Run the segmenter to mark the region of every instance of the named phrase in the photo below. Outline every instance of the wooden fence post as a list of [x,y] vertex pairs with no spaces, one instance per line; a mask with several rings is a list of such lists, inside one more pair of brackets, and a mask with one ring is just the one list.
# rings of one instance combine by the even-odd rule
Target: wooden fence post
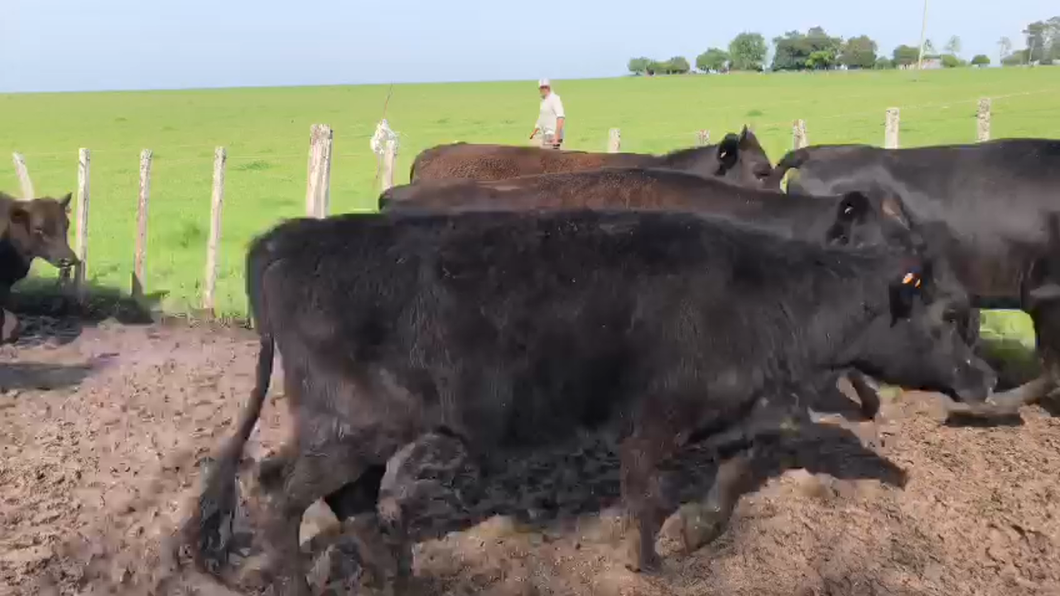
[[322,218],[326,216],[330,197],[330,175],[333,132],[329,126],[322,124],[311,125],[311,138],[309,154],[306,205],[306,214],[311,217]]
[[893,107],[886,110],[884,147],[888,149],[899,149],[899,144],[900,116],[899,108]]
[[807,146],[808,144],[805,121],[800,119],[794,121],[793,126],[793,149],[800,149]]
[[381,186],[383,191],[388,190],[394,186],[394,176],[396,153],[395,145],[393,139],[388,139],[385,144],[382,166]]
[[150,174],[152,158],[152,151],[148,149],[143,149],[140,158],[140,182],[138,199],[137,222],[137,234],[135,247],[134,268],[131,292],[134,298],[142,298],[144,294],[146,250],[148,226],[148,205],[150,189]]
[[710,134],[709,130],[699,130],[696,134],[696,146],[702,147],[710,144]]
[[621,144],[620,129],[616,128],[612,128],[609,132],[608,153],[616,153],[620,151]]
[[87,238],[88,232],[90,197],[90,151],[86,148],[80,148],[78,155],[78,189],[76,201],[77,217],[77,230],[75,248],[75,253],[79,262],[74,273],[74,292],[78,301],[83,301],[86,294],[87,264]]
[[13,162],[19,179],[21,193],[23,199],[27,200],[35,198],[35,192],[25,161],[24,156],[17,152],[12,153]]
[[977,122],[977,141],[980,142],[988,141],[990,139],[991,127],[991,98],[983,98],[978,101]]
[[202,309],[206,311],[212,316],[215,311],[215,292],[219,261],[218,256],[219,246],[221,239],[221,226],[224,195],[224,186],[226,155],[225,147],[216,147],[215,152],[211,206],[210,232],[208,240],[204,291],[202,301]]

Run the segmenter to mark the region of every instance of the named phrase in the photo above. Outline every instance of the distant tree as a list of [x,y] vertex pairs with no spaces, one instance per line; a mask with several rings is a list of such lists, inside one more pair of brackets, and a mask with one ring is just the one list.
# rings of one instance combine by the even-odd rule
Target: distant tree
[[1011,39],[1006,36],[1001,38],[998,43],[999,47],[999,63],[1004,63],[1005,58],[1009,56],[1012,50],[1012,44]]
[[686,58],[679,56],[674,56],[666,62],[667,66],[667,74],[687,74],[691,69],[690,65]]
[[1019,66],[1027,63],[1028,51],[1027,49],[1021,49],[1013,52],[1004,57],[1001,61],[1002,66]]
[[765,40],[761,34],[752,32],[743,32],[736,36],[729,44],[730,68],[734,70],[761,71],[768,50]]
[[630,59],[627,67],[630,72],[639,75],[647,73],[649,65],[651,64],[651,59],[644,57],[639,57]]
[[1056,16],[1049,19],[1046,23],[1049,40],[1049,44],[1047,53],[1047,57],[1054,61],[1060,61],[1060,16]]
[[972,58],[971,63],[972,65],[981,66],[985,66],[990,64],[990,59],[987,55],[979,54]]
[[941,55],[941,62],[944,68],[954,68],[966,65],[961,59],[954,55],[949,53]]
[[836,64],[836,57],[834,53],[826,50],[819,50],[812,52],[806,61],[807,68],[816,70],[833,68]]
[[850,68],[873,68],[876,64],[877,43],[866,35],[862,35],[848,40],[841,46],[838,61]]
[[830,37],[822,27],[814,27],[809,29],[805,35],[797,31],[790,31],[773,40],[775,49],[771,69],[776,70],[795,70],[833,68],[838,62],[838,58],[842,45],[842,39],[835,37]]
[[874,67],[881,70],[886,69],[893,69],[895,66],[893,61],[887,57],[881,56],[876,61]]
[[919,55],[919,48],[906,45],[901,45],[894,49],[892,56],[895,66],[907,66],[917,63]]
[[1050,45],[1050,29],[1046,22],[1039,21],[1030,24],[1021,32],[1025,35],[1028,54],[1028,62],[1041,61],[1046,55],[1047,46]]
[[954,56],[959,56],[961,52],[962,46],[959,36],[954,35],[950,38],[945,47],[945,51],[950,54]]
[[696,57],[696,68],[703,72],[712,71],[724,71],[730,59],[728,52],[718,48],[711,48]]
[[1060,16],[1055,16],[1047,20],[1034,22],[1030,24],[1022,31],[1025,36],[1028,54],[1026,60],[1032,62],[1037,61],[1044,64],[1050,64],[1055,59],[1060,59]]

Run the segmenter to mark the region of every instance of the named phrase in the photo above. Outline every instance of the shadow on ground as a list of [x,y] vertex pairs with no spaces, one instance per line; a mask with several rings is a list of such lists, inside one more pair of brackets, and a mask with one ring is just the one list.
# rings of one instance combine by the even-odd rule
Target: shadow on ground
[[0,365],[0,391],[23,390],[48,390],[59,389],[78,385],[95,370],[106,362],[101,359],[90,363],[78,365],[64,365],[58,364],[25,362],[7,363]]
[[27,347],[53,342],[63,345],[79,337],[85,325],[92,325],[109,318],[128,325],[142,325],[154,323],[160,317],[159,304],[166,292],[154,293],[138,299],[115,288],[89,282],[83,293],[83,299],[79,300],[72,294],[72,289],[62,286],[58,279],[28,278],[17,284],[12,290],[7,307],[19,320],[17,347]]
[[[595,435],[547,451],[508,457],[489,462],[480,469],[471,463],[458,440],[438,440],[417,453],[401,467],[410,469],[407,477],[402,477],[400,502],[415,542],[442,538],[449,532],[461,532],[497,516],[507,517],[523,532],[538,532],[549,537],[570,533],[574,527],[598,520],[601,513],[620,504],[620,463],[614,444]],[[772,444],[756,458],[753,477],[743,494],[760,490],[768,481],[791,469],[803,468],[811,474],[825,474],[837,480],[876,480],[885,485],[904,487],[909,477],[903,469],[867,448],[853,432],[830,424],[817,424]],[[683,503],[703,500],[713,484],[717,465],[715,449],[695,444],[663,466],[662,490],[672,511]],[[338,537],[331,534],[327,539],[311,540],[304,545],[310,558],[319,557],[329,568],[325,585],[349,587],[350,576],[362,574],[356,538],[348,534]],[[256,541],[247,533],[261,526],[262,519],[245,519],[249,524],[238,529],[235,542],[244,547]],[[446,578],[419,577],[423,594],[443,591]],[[235,569],[228,579],[239,586],[241,573]]]

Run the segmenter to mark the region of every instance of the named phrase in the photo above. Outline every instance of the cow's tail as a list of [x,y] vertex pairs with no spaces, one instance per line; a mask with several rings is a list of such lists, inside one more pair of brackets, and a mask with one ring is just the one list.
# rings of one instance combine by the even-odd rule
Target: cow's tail
[[796,169],[802,166],[811,157],[811,148],[801,148],[789,152],[777,163],[769,176],[768,182],[772,185],[778,187],[787,172],[791,169]]
[[247,257],[247,289],[250,312],[260,338],[255,387],[238,420],[236,431],[224,444],[203,483],[197,506],[184,528],[185,541],[191,547],[194,560],[200,570],[217,575],[226,560],[236,506],[236,474],[243,450],[259,418],[269,387],[273,366],[275,343],[265,303],[263,277],[272,261],[267,248],[269,240],[260,238],[252,244]]

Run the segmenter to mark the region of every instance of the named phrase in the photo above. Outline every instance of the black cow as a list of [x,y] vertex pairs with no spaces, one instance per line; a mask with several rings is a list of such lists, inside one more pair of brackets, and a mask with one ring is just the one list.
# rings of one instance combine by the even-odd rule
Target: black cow
[[[875,192],[872,199],[860,192],[818,197],[789,196],[780,192],[743,187],[715,178],[706,178],[674,170],[627,168],[604,168],[590,171],[525,176],[497,181],[460,180],[433,180],[393,187],[380,194],[379,208],[388,212],[410,213],[436,211],[548,210],[585,208],[687,211],[752,221],[758,226],[783,236],[831,244],[856,246],[889,243],[912,247],[911,222],[895,197]],[[879,408],[878,394],[856,372],[848,377],[863,404],[862,413],[868,418],[874,418]],[[962,334],[972,339],[978,332],[977,321],[972,322],[968,309],[954,309],[962,315]],[[835,391],[834,380],[821,391]]]
[[[69,223],[68,213],[71,196],[70,192],[60,199],[46,197],[29,200],[18,200],[0,191],[0,306],[6,306],[12,286],[27,276],[34,259],[40,257],[55,267],[64,268],[75,265],[79,262],[67,241]],[[0,341],[8,341],[14,338],[16,330],[10,313],[0,307],[0,327],[3,331]]]
[[[198,510],[185,527],[201,567],[213,567],[226,553],[221,526],[232,518],[236,465],[265,400],[275,349],[281,350],[285,389],[294,421],[294,438],[259,474],[271,511],[265,534],[274,551],[270,564],[279,593],[305,594],[297,537],[301,515],[310,504],[386,464],[402,447],[431,432],[454,437],[477,459],[564,440],[580,428],[607,429],[621,437],[622,495],[634,523],[628,538],[631,569],[655,564],[654,539],[664,515],[654,489],[657,465],[690,440],[764,432],[792,416],[800,416],[820,379],[851,366],[898,385],[941,391],[964,400],[983,401],[994,384],[993,372],[973,355],[943,315],[951,299],[935,284],[932,261],[892,248],[838,249],[782,238],[741,224],[677,212],[562,211],[547,213],[490,212],[413,216],[356,214],[284,222],[252,243],[246,260],[249,305],[261,339],[256,388],[203,487]],[[701,507],[691,509],[685,535],[690,546],[701,544],[728,516],[739,495],[730,490],[745,473],[751,457],[743,450],[721,465],[716,484]],[[401,513],[382,511],[399,527]]]
[[1004,139],[975,144],[936,146],[890,150],[861,145],[814,146],[790,152],[778,164],[773,175],[776,184],[789,169],[797,168],[797,175],[788,184],[788,193],[810,195],[879,189],[899,196],[909,213],[919,221],[945,222],[952,237],[947,239],[946,260],[967,288],[974,306],[981,308],[1023,309],[1034,319],[1039,353],[1044,362],[1044,375],[1007,394],[994,396],[999,403],[1015,404],[1033,401],[1055,387],[1060,376],[1060,311],[1060,284],[1060,268],[1047,273],[1045,263],[1051,250],[1045,223],[1050,215],[1060,213],[1060,141],[1043,139]]

